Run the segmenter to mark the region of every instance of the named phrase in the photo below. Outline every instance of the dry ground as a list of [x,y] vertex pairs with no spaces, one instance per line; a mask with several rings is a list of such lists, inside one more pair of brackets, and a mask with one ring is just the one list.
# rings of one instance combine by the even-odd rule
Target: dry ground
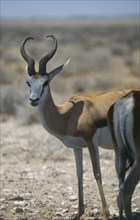
[[[40,124],[35,124],[28,126],[22,125],[14,119],[10,119],[7,121],[1,122],[1,189],[1,196],[0,219],[5,220],[33,220],[68,219],[72,219],[77,209],[77,182],[75,168],[75,163],[73,153],[70,149],[65,148],[60,142],[43,130]],[[118,212],[116,202],[116,197],[118,192],[117,179],[114,167],[114,153],[111,151],[100,149],[100,158],[103,176],[104,187],[107,200],[111,215],[110,219],[117,220]],[[101,203],[96,184],[92,174],[91,166],[87,149],[84,149],[84,184],[85,206],[85,213],[81,219],[101,219]],[[133,207],[134,211],[140,211],[140,188],[138,185],[133,198]]]

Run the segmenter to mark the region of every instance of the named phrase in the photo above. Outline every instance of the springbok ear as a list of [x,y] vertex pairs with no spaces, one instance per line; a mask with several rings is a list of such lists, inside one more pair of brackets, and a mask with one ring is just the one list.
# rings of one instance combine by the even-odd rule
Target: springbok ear
[[58,74],[67,66],[71,58],[64,64],[63,64],[50,72],[49,75],[50,82],[57,74]]

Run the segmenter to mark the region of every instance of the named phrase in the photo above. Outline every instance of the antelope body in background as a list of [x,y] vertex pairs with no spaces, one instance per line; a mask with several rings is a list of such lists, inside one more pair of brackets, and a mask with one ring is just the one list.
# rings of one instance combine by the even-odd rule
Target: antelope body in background
[[[84,212],[83,185],[83,160],[82,147],[88,147],[93,169],[93,171],[99,190],[101,198],[103,210],[103,219],[107,220],[109,212],[104,194],[102,183],[102,179],[99,160],[98,147],[94,143],[94,135],[98,128],[101,134],[108,130],[102,127],[107,126],[107,113],[110,106],[117,100],[132,90],[128,89],[124,89],[116,90],[104,93],[94,94],[89,94],[75,95],[69,98],[64,104],[60,105],[55,105],[51,93],[50,87],[50,83],[53,78],[54,77],[61,72],[68,62],[65,64],[58,67],[49,73],[46,72],[46,65],[49,61],[54,55],[57,49],[57,40],[53,35],[49,35],[53,40],[53,46],[51,51],[39,61],[39,72],[35,72],[35,63],[33,59],[26,54],[25,49],[25,43],[29,40],[34,38],[28,38],[24,40],[21,46],[21,54],[23,58],[24,58],[28,65],[27,67],[28,77],[27,83],[30,88],[30,94],[29,101],[32,106],[38,106],[39,113],[41,122],[43,126],[48,132],[56,137],[61,140],[64,145],[68,147],[73,148],[75,156],[77,173],[78,181],[78,195],[79,201],[78,208],[78,212],[75,219],[79,219]],[[107,148],[110,148],[110,146],[103,146]],[[100,135],[103,137],[105,135]]]
[[[116,102],[109,110],[108,115],[108,122],[114,144],[115,152],[115,156],[116,170],[118,175],[119,181],[119,191],[118,202],[120,219],[123,219],[123,209],[126,215],[126,220],[131,220],[135,219],[140,220],[140,213],[136,216],[132,216],[131,206],[131,202],[132,196],[136,186],[140,180],[140,91],[132,91],[121,99]],[[127,167],[127,161],[129,161],[130,171],[125,178]]]

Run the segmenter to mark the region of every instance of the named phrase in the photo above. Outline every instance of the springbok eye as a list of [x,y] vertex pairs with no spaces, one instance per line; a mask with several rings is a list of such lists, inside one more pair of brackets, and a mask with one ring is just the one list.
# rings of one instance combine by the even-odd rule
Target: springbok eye
[[30,85],[28,81],[26,81],[26,83],[30,88]]

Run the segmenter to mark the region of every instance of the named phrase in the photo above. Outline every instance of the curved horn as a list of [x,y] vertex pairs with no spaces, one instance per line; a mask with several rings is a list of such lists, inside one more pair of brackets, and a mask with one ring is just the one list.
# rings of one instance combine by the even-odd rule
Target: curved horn
[[39,61],[39,74],[41,75],[45,75],[46,73],[46,67],[47,63],[54,55],[57,49],[57,40],[54,35],[48,35],[47,38],[50,37],[53,39],[53,46],[51,51]]
[[32,40],[34,40],[34,38],[28,37],[30,38],[26,38],[22,43],[20,49],[21,54],[24,59],[28,64],[28,69],[27,67],[28,73],[30,76],[31,76],[35,74],[36,74],[35,69],[35,61],[26,54],[25,49],[25,45],[27,41],[31,39]]

